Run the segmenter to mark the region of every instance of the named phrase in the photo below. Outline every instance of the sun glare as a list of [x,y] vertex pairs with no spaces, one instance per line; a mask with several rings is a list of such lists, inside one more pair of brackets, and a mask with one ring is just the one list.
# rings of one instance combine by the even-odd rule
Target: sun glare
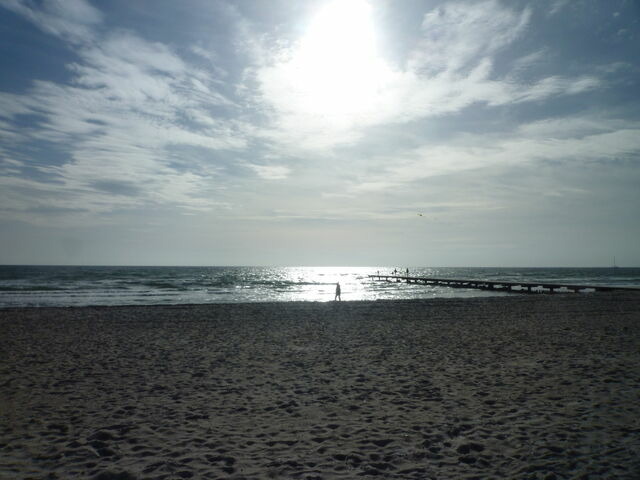
[[378,55],[371,11],[371,7],[366,0],[340,0],[331,2],[318,12],[298,46],[291,61],[287,66],[287,75],[291,84],[297,109],[307,113],[330,116],[338,116],[363,114],[370,110],[376,96],[389,74],[389,70],[385,63]]

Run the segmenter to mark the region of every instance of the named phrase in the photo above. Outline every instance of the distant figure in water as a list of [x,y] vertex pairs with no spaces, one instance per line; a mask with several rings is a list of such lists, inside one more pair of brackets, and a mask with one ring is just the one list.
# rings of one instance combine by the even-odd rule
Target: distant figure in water
[[406,276],[409,276],[409,270],[407,267],[406,272]]
[[339,282],[337,282],[336,285],[336,287],[334,301],[338,300],[341,301],[341,288]]

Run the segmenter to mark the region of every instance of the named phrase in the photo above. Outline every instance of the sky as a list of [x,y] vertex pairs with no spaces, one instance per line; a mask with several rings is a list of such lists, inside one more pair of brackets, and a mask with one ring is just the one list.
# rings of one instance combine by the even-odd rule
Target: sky
[[635,0],[486,0],[470,1],[400,0],[229,1],[117,0],[0,0],[0,264],[161,265],[546,266],[611,266],[640,266],[640,3]]

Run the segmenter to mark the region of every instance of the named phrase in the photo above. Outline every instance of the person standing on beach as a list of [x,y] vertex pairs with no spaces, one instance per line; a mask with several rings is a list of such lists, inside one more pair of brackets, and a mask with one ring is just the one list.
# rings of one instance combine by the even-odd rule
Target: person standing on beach
[[341,288],[339,282],[337,282],[336,285],[336,287],[334,301],[338,300],[341,301]]

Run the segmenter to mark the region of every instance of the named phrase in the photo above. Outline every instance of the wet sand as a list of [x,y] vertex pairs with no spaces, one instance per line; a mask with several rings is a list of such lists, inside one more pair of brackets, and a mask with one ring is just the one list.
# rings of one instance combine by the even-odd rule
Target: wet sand
[[640,479],[640,296],[631,292],[408,301],[203,305],[199,306],[0,309],[0,478],[178,479],[183,478],[312,479],[385,478],[412,479],[564,479]]

